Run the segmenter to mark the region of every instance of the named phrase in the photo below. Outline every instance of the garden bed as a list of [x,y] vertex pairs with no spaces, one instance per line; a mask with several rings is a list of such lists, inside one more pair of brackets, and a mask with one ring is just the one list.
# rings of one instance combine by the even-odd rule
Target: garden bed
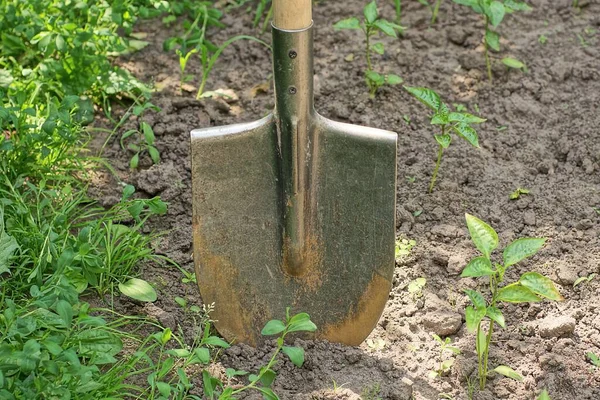
[[[512,280],[530,269],[553,278],[565,301],[505,306],[507,329],[496,331],[489,363],[509,365],[525,377],[523,383],[495,375],[484,392],[475,391],[474,399],[533,399],[545,387],[554,400],[600,399],[600,370],[585,357],[588,352],[600,353],[600,279],[573,285],[578,278],[600,272],[600,111],[600,5],[593,1],[580,1],[581,11],[574,10],[568,0],[534,0],[534,11],[507,16],[502,27],[501,55],[493,54],[494,84],[487,81],[481,43],[483,25],[478,15],[450,1],[443,2],[437,24],[429,26],[430,11],[418,3],[405,1],[402,24],[408,27],[400,39],[384,38],[386,53],[375,58],[376,71],[400,75],[407,85],[434,88],[449,104],[459,104],[488,120],[478,129],[481,147],[476,149],[463,142],[453,144],[446,152],[433,194],[427,190],[437,151],[426,109],[398,86],[383,86],[372,100],[364,82],[364,38],[356,31],[333,31],[335,21],[362,14],[363,1],[344,1],[324,1],[314,6],[315,38],[315,101],[318,112],[335,120],[396,131],[398,135],[397,235],[417,242],[408,255],[397,259],[393,288],[386,308],[370,339],[357,348],[319,342],[299,342],[307,349],[306,362],[301,369],[282,361],[274,388],[282,399],[358,398],[409,399],[468,398],[467,376],[477,376],[474,335],[464,325],[464,309],[468,302],[463,289],[475,289],[480,281],[458,276],[468,261],[477,254],[466,229],[464,213],[476,215],[498,230],[502,247],[519,236],[548,237],[547,245],[535,256],[511,269],[506,278]],[[151,45],[120,63],[142,81],[153,82],[158,91],[151,99],[162,111],[144,116],[155,132],[162,163],[153,166],[149,158],[141,158],[139,170],[128,169],[132,155],[121,149],[117,139],[104,152],[122,179],[149,196],[159,195],[170,204],[167,215],[155,220],[153,228],[166,232],[158,250],[192,272],[191,187],[188,133],[191,129],[257,120],[274,108],[270,55],[264,47],[248,41],[238,42],[224,52],[208,80],[207,89],[232,89],[240,99],[235,101],[195,100],[195,92],[179,92],[178,57],[162,50],[162,43],[177,30],[152,22],[138,24],[136,31],[148,33]],[[159,289],[159,299],[152,308],[137,309],[121,296],[121,306],[157,316],[160,322],[175,329],[184,318],[182,308],[173,301],[176,295],[201,304],[195,284],[184,283],[177,269],[151,266],[142,275]],[[218,366],[252,370],[268,361],[270,346],[258,349],[236,344],[222,353]],[[237,34],[258,35],[245,8],[236,8],[222,17],[227,27],[213,32],[210,39],[217,44]],[[439,346],[430,333],[450,336],[461,352],[447,376],[432,378],[428,374],[440,364]],[[118,202],[121,190],[112,182],[98,188],[97,195],[105,205]],[[507,55],[525,62],[528,72],[507,69],[499,60]],[[417,278],[427,279],[421,292],[409,293],[408,284]],[[392,20],[394,11],[392,2],[380,3],[380,13]],[[186,73],[200,75],[199,63],[192,57]],[[508,196],[519,187],[531,191],[513,201]],[[201,387],[201,375],[195,376],[196,383]],[[260,37],[270,43],[268,33]]]

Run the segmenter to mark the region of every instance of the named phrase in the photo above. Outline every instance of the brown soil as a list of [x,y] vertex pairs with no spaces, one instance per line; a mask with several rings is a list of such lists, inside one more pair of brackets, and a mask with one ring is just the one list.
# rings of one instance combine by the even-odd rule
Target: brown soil
[[[600,370],[586,360],[585,352],[600,353],[600,279],[572,287],[576,278],[600,272],[600,216],[594,207],[600,206],[600,111],[600,4],[595,0],[580,0],[581,13],[570,8],[571,0],[531,0],[535,11],[507,16],[503,24],[502,54],[494,54],[494,86],[487,83],[481,45],[482,23],[476,15],[450,1],[443,2],[437,25],[428,28],[429,11],[415,1],[404,1],[403,25],[409,26],[400,40],[385,38],[386,54],[376,59],[377,70],[400,74],[408,85],[431,87],[450,103],[459,103],[489,119],[480,129],[481,150],[456,140],[445,154],[436,190],[429,195],[427,187],[435,159],[436,147],[425,108],[398,87],[383,87],[374,100],[370,100],[361,74],[365,66],[362,37],[357,32],[332,30],[335,21],[362,13],[363,1],[343,1],[324,1],[314,6],[316,109],[327,118],[396,131],[399,139],[397,234],[418,242],[410,256],[397,262],[393,289],[385,311],[370,339],[384,347],[362,345],[356,348],[321,342],[300,342],[307,349],[306,364],[300,369],[281,359],[275,389],[282,399],[352,399],[362,394],[364,399],[437,399],[442,398],[467,399],[467,378],[476,376],[474,337],[464,326],[465,288],[473,288],[482,282],[457,276],[470,257],[476,254],[465,227],[464,212],[475,214],[496,228],[504,245],[517,237],[546,236],[549,242],[539,254],[515,267],[506,279],[515,279],[524,271],[535,270],[554,279],[566,301],[506,306],[507,328],[495,333],[490,365],[508,364],[524,376],[523,383],[498,376],[491,378],[485,391],[475,393],[474,399],[532,399],[545,387],[554,400],[600,399]],[[270,80],[270,56],[263,46],[240,41],[222,53],[206,88],[228,88],[240,97],[230,105],[214,100],[195,101],[193,93],[178,93],[178,63],[176,55],[162,52],[162,41],[174,32],[154,22],[140,25],[138,29],[149,34],[152,45],[121,63],[143,81],[154,82],[159,89],[152,100],[162,111],[143,117],[153,126],[163,162],[152,167],[149,159],[143,159],[139,171],[128,170],[129,153],[120,149],[117,141],[110,143],[105,153],[123,180],[149,196],[159,195],[170,204],[168,215],[156,221],[154,228],[167,232],[158,250],[192,272],[189,136],[190,129],[259,119],[273,108],[273,92],[253,94],[251,89]],[[176,295],[200,303],[194,284],[183,284],[181,273],[174,268],[150,267],[143,273],[161,292],[153,310],[163,324],[175,326],[184,320],[183,313],[173,300]],[[238,344],[225,352],[220,361],[226,366],[250,371],[268,360],[270,345],[258,350]],[[462,352],[448,376],[432,379],[429,374],[441,360],[431,332],[449,335]],[[252,15],[239,8],[224,17],[227,28],[213,32],[211,38],[216,44],[236,34],[259,35],[251,26]],[[508,71],[499,60],[506,55],[525,61],[530,72]],[[407,284],[419,276],[428,280],[421,296],[408,294]],[[116,202],[120,191],[112,183],[101,189],[104,204]],[[520,186],[532,192],[517,200],[509,200],[509,194]],[[380,2],[382,14],[393,19],[392,2]],[[198,77],[199,65],[193,60],[188,71]],[[137,309],[122,298],[123,307]],[[344,60],[351,52],[355,57],[351,63]],[[537,41],[543,34],[548,42]],[[194,379],[201,388],[200,375]],[[124,130],[137,123],[131,120]]]

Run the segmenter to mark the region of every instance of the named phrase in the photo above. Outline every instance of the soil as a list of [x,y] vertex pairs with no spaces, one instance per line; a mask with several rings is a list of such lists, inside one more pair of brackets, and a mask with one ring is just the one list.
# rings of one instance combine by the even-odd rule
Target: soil
[[[405,33],[400,39],[383,38],[387,54],[375,57],[376,70],[401,75],[407,85],[431,87],[450,104],[459,104],[488,119],[479,129],[481,148],[476,150],[457,138],[445,154],[435,191],[426,192],[437,151],[426,109],[398,86],[381,88],[375,99],[369,99],[362,73],[365,68],[363,39],[358,31],[333,31],[332,24],[341,19],[362,14],[363,1],[351,0],[342,2],[322,1],[314,6],[315,36],[315,100],[317,111],[330,119],[398,131],[397,235],[417,242],[410,255],[397,262],[392,292],[382,317],[367,342],[356,348],[335,344],[296,340],[306,348],[306,362],[301,369],[282,359],[274,388],[282,399],[412,399],[468,399],[468,380],[477,377],[474,337],[464,325],[465,290],[481,284],[480,280],[459,278],[460,271],[476,253],[465,228],[464,212],[472,213],[490,224],[500,233],[501,246],[520,236],[548,237],[545,248],[529,260],[512,268],[506,279],[513,280],[530,269],[552,277],[566,301],[504,306],[508,328],[495,332],[489,365],[509,365],[524,376],[523,383],[493,375],[484,391],[475,391],[473,399],[533,399],[546,387],[554,400],[600,399],[600,371],[586,359],[586,352],[600,353],[600,279],[573,286],[575,279],[600,271],[600,153],[600,5],[597,0],[580,0],[581,11],[571,8],[571,0],[531,0],[534,11],[508,15],[502,25],[502,53],[493,54],[494,85],[487,83],[481,40],[483,25],[478,15],[450,1],[443,2],[436,26],[428,26],[429,11],[417,2],[403,2]],[[119,62],[143,81],[155,83],[157,90],[151,101],[162,110],[143,117],[154,128],[162,161],[156,166],[145,155],[137,171],[128,170],[130,154],[119,147],[118,140],[111,141],[104,153],[123,182],[133,183],[144,196],[160,195],[169,205],[168,215],[154,220],[152,228],[166,233],[157,249],[192,273],[191,188],[189,150],[189,130],[259,119],[273,108],[270,54],[260,45],[244,41],[235,43],[223,53],[209,79],[208,89],[232,89],[239,97],[238,101],[194,100],[195,92],[178,92],[179,68],[176,54],[162,51],[162,41],[179,30],[152,22],[139,24],[138,31],[147,33],[152,45]],[[121,298],[122,307],[157,316],[163,324],[174,327],[185,319],[182,310],[173,300],[176,295],[201,305],[195,285],[182,283],[182,273],[173,267],[148,266],[142,274],[159,289],[159,300],[151,307],[142,308]],[[236,344],[220,356],[221,366],[252,371],[268,360],[272,344],[258,349]],[[243,7],[225,14],[225,29],[211,31],[211,40],[218,44],[237,34],[260,35],[252,26],[252,15]],[[448,375],[432,378],[428,375],[442,361],[432,333],[448,336],[462,351]],[[106,206],[119,200],[121,188],[109,176],[95,193]],[[528,73],[507,69],[499,60],[508,55],[526,62]],[[409,294],[407,284],[419,276],[427,279],[422,293]],[[380,1],[381,14],[393,19],[393,3]],[[517,200],[509,200],[510,193],[520,187],[531,191]],[[187,71],[197,77],[201,69],[193,56]],[[123,131],[138,124],[133,119],[123,127]],[[201,375],[193,379],[201,387]],[[269,33],[260,37],[270,42]]]

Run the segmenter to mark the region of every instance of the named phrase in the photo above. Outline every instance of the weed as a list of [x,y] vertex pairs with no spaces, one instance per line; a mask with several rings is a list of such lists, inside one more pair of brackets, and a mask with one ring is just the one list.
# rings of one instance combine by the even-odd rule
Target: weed
[[405,176],[406,179],[408,183],[412,183],[411,184],[416,182],[416,176]]
[[545,389],[544,388],[538,397],[537,400],[551,400],[550,396],[549,395],[547,390]]
[[509,197],[511,200],[515,200],[519,199],[522,195],[526,195],[530,193],[530,190],[522,188],[519,187],[509,195]]
[[583,283],[588,283],[592,281],[596,276],[597,274],[595,273],[593,273],[588,276],[579,277],[573,284],[573,286],[574,288],[580,284]]
[[591,363],[596,367],[599,367],[600,369],[600,357],[594,353],[593,352],[590,352],[586,353],[586,356]]
[[[497,247],[499,242],[497,233],[486,223],[470,214],[466,214],[466,223],[473,242],[482,255],[471,260],[462,271],[461,277],[489,277],[489,301],[479,292],[472,290],[465,291],[473,305],[466,308],[465,315],[468,330],[476,333],[476,349],[478,357],[478,373],[480,390],[484,389],[489,372],[488,367],[488,359],[494,325],[505,328],[505,318],[498,306],[500,302],[517,303],[526,303],[540,301],[544,298],[557,301],[564,300],[550,279],[536,272],[525,272],[517,281],[501,287],[508,268],[537,253],[543,246],[546,239],[542,238],[520,238],[509,244],[503,251],[503,263],[492,263],[491,254]],[[521,381],[523,377],[506,365],[499,365],[493,371],[502,375]],[[487,335],[483,326],[486,316],[489,320]]]
[[408,284],[407,289],[413,300],[413,301],[423,296],[423,290],[427,282],[426,278],[420,277],[413,280]]
[[500,51],[500,35],[491,28],[497,28],[504,18],[506,14],[512,13],[516,11],[528,11],[532,8],[524,2],[513,0],[452,0],[456,3],[470,7],[474,11],[478,14],[482,15],[484,19],[485,27],[483,42],[484,46],[484,52],[489,82],[493,81],[491,62],[489,55],[489,49],[496,51]]
[[273,5],[271,0],[259,0],[255,12],[255,16],[253,22],[253,27],[257,28],[261,20],[264,16],[263,24],[262,25],[261,32],[264,33],[268,27],[269,22],[272,18],[273,10]]
[[423,212],[423,210],[416,210],[413,212],[413,216],[415,217],[419,217]]
[[361,400],[382,400],[382,397],[380,396],[381,388],[379,383],[375,383],[370,386],[365,387],[362,391],[360,396]]
[[444,360],[444,355],[446,352],[450,352],[455,355],[460,354],[460,349],[456,347],[451,345],[451,339],[448,337],[443,340],[438,335],[434,334],[432,336],[439,345],[439,357],[440,363],[436,369],[436,370],[430,372],[430,377],[433,378],[440,377],[444,376],[450,372],[451,368],[454,363],[454,358]]
[[431,12],[432,15],[430,21],[430,25],[434,25],[437,19],[437,18],[442,0],[431,0],[430,4],[429,1],[425,0],[418,0],[419,3],[429,8]]
[[393,0],[395,8],[395,20],[396,24],[401,24],[402,8],[402,0]]
[[538,42],[543,45],[547,42],[548,38],[543,34],[541,34],[538,38]]
[[412,248],[416,245],[416,241],[411,239],[412,240],[404,239],[400,239],[396,241],[395,250],[395,255],[396,259],[402,258],[410,255]]
[[377,91],[382,85],[396,85],[403,82],[402,78],[393,74],[381,74],[374,71],[372,61],[372,51],[382,56],[386,50],[382,42],[372,43],[372,39],[380,32],[388,36],[396,38],[398,34],[403,32],[403,27],[380,17],[377,8],[376,2],[373,0],[365,6],[363,12],[365,18],[361,21],[355,17],[350,18],[339,21],[334,26],[335,30],[348,29],[362,30],[366,38],[365,57],[366,55],[367,69],[365,72],[365,77],[371,99],[374,98]]
[[507,57],[502,59],[502,63],[507,66],[507,68],[517,69],[523,72],[523,73],[527,73],[528,71],[527,66],[522,62],[514,58]]
[[193,75],[187,74],[186,76],[185,72],[189,58],[194,54],[198,52],[198,48],[193,48],[188,51],[184,54],[180,49],[175,49],[176,53],[179,57],[180,75],[180,81],[179,88],[181,94],[183,91],[183,86],[184,84],[193,80]]
[[470,125],[485,122],[486,120],[468,113],[460,112],[451,112],[448,106],[442,102],[439,95],[431,89],[420,87],[412,87],[404,86],[405,90],[422,103],[433,110],[434,114],[431,118],[431,124],[440,126],[440,133],[433,135],[438,144],[437,161],[432,176],[429,187],[429,193],[433,191],[444,150],[450,146],[452,139],[451,132],[455,133],[462,138],[475,147],[479,147],[477,131]]
[[155,146],[155,135],[151,126],[146,121],[141,121],[138,129],[129,130],[123,133],[120,140],[121,148],[125,150],[124,140],[133,136],[137,138],[136,143],[129,143],[127,146],[128,149],[134,152],[134,154],[130,160],[130,168],[135,169],[138,167],[141,155],[147,153],[154,164],[158,164],[160,161],[160,155],[158,150]]

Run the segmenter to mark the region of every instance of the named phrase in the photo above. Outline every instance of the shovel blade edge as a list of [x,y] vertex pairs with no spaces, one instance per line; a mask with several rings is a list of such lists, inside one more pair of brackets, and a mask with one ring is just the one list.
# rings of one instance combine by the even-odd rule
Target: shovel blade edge
[[396,133],[330,121],[317,115],[312,126],[315,130],[314,179],[314,228],[309,239],[313,262],[302,276],[290,276],[282,269],[284,241],[282,186],[276,122],[273,114],[252,123],[192,131],[191,145],[192,167],[194,263],[203,303],[215,303],[213,317],[217,329],[226,339],[256,345],[264,341],[259,331],[271,319],[283,319],[286,307],[291,307],[291,313],[307,312],[318,327],[317,333],[308,336],[351,345],[359,345],[374,328],[385,306],[390,291],[394,267],[396,177]]

